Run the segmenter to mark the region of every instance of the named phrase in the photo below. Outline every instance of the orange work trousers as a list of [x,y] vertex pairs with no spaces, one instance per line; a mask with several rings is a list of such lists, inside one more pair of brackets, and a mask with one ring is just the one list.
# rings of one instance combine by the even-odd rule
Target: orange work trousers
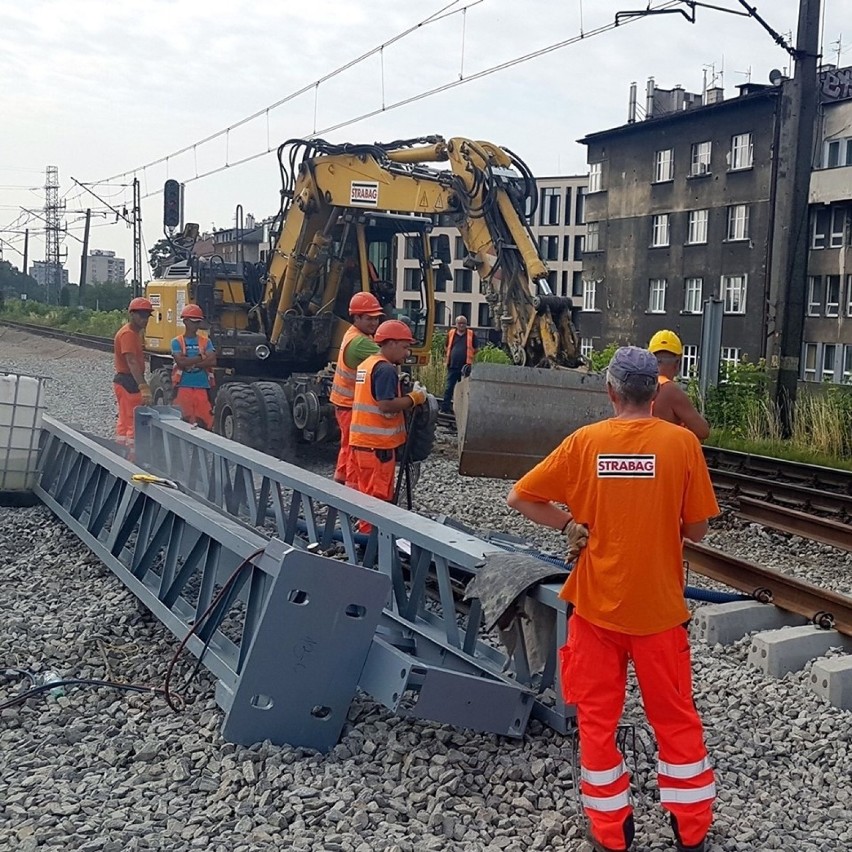
[[190,423],[200,425],[209,430],[213,428],[213,415],[207,388],[191,388],[179,387],[175,397],[175,404],[180,408],[184,420]]
[[340,445],[334,477],[334,481],[343,484],[347,483],[347,475],[351,450],[349,443],[350,429],[352,417],[352,409],[338,406],[335,406],[335,414],[340,433]]
[[134,413],[137,406],[141,405],[142,399],[141,392],[131,393],[115,382],[113,386],[118,406],[118,417],[116,429],[116,443],[128,447],[132,450],[134,446],[135,430],[135,424]]
[[613,851],[627,849],[634,833],[627,767],[616,745],[616,732],[624,707],[628,659],[632,661],[647,715],[660,748],[657,768],[661,805],[670,813],[676,837],[683,846],[697,845],[703,840],[711,824],[715,787],[714,776],[704,741],[703,728],[692,698],[691,662],[687,630],[681,625],[656,634],[640,636],[628,635],[601,628],[575,614],[570,617],[568,643],[559,651],[562,686],[566,701],[576,705],[580,744],[582,802],[596,840]]
[[[392,501],[394,492],[395,453],[391,450],[391,458],[387,461],[380,461],[375,450],[356,447],[350,447],[351,452],[347,474],[347,485],[361,492],[386,501]],[[359,519],[356,526],[357,531],[364,534],[369,534],[372,530],[372,524]]]

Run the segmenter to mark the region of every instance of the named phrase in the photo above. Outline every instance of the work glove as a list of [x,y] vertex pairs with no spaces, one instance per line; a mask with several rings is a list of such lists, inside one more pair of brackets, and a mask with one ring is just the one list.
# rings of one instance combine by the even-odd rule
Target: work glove
[[143,383],[139,385],[139,392],[141,396],[141,404],[146,406],[151,405],[152,401],[152,394],[149,385]]
[[415,406],[421,405],[425,403],[427,398],[427,392],[422,388],[418,388],[415,384],[415,388],[407,394],[412,400]]
[[565,559],[566,563],[574,562],[583,548],[587,545],[589,535],[588,528],[584,525],[578,523],[570,519],[560,533],[565,537],[567,544]]

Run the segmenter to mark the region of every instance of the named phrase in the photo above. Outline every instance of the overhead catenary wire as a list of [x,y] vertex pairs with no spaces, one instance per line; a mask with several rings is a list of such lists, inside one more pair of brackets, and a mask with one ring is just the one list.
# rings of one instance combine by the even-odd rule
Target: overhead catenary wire
[[[617,24],[613,22],[557,42],[490,67],[460,79],[455,79],[413,95],[368,111],[317,130],[305,137],[309,139],[336,131],[384,113],[407,106],[524,63],[618,28],[622,28],[639,19],[633,19]],[[183,179],[182,183],[191,183],[224,171],[248,163],[271,153],[276,149],[268,148],[239,159]],[[680,0],[666,0],[650,8],[656,10],[677,6]],[[161,194],[163,189],[154,189],[142,195],[143,199]],[[167,158],[162,158],[155,163],[163,163]]]

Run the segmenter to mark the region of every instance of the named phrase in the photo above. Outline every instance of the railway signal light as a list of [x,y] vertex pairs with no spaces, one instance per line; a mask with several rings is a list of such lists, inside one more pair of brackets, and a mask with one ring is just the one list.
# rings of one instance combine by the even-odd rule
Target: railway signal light
[[164,190],[164,226],[167,228],[175,228],[180,225],[181,217],[181,186],[179,182],[172,179],[165,181]]

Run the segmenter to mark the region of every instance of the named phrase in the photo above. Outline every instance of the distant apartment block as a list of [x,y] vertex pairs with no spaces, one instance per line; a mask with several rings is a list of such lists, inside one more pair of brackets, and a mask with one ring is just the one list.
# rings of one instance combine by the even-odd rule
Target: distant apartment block
[[[538,245],[540,255],[550,270],[548,280],[551,290],[558,295],[578,298],[582,296],[582,259],[586,234],[584,209],[588,175],[537,178],[538,198],[535,210],[528,213],[528,222]],[[436,324],[445,327],[453,324],[455,317],[463,315],[485,340],[494,326],[478,274],[464,267],[463,262],[468,252],[456,228],[442,226],[439,221],[431,236],[446,234],[450,240],[452,281],[440,283],[436,296]],[[396,304],[405,314],[416,310],[420,303],[420,286],[419,267],[413,246],[402,239],[397,249],[396,272]]]
[[123,284],[125,280],[125,258],[117,257],[114,251],[92,249],[87,258],[85,284],[105,283],[118,283]]
[[53,287],[57,285],[60,288],[68,285],[69,281],[68,270],[61,266],[57,267],[44,261],[33,261],[28,274],[42,287]]

